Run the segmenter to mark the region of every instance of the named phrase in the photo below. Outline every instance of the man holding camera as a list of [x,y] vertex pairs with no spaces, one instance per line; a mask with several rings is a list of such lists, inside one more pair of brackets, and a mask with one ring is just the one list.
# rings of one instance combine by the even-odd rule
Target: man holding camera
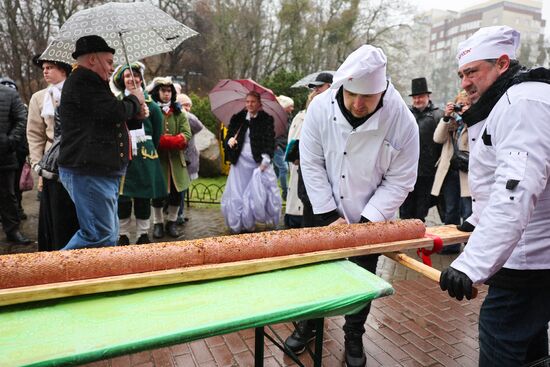
[[426,78],[423,77],[412,80],[412,92],[410,95],[412,98],[412,106],[409,107],[415,118],[419,128],[420,146],[420,156],[418,164],[418,175],[413,191],[409,193],[405,201],[400,208],[400,219],[406,219],[416,218],[424,222],[431,204],[431,191],[436,170],[435,167],[441,151],[441,146],[433,142],[433,135],[437,125],[443,114],[441,110],[433,105],[430,99],[431,91],[428,90]]
[[524,70],[516,59],[520,33],[506,25],[482,28],[459,45],[457,56],[458,64],[458,76],[472,103],[472,107],[461,116],[468,126],[470,154],[469,165],[469,181],[473,202],[473,214],[468,220],[475,228],[464,251],[441,275],[440,287],[459,300],[472,298],[472,284],[485,283],[489,285],[488,293],[482,305],[479,316],[480,366],[523,366],[548,356],[548,325],[550,318],[550,173],[550,72],[543,68]]

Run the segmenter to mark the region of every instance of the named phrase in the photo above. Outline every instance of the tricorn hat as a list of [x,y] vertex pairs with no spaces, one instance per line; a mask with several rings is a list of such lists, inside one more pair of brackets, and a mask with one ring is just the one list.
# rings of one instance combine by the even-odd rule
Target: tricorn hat
[[72,54],[72,58],[76,59],[80,56],[90,53],[101,52],[109,52],[113,54],[115,53],[115,49],[111,48],[103,38],[99,36],[95,35],[88,35],[80,38],[76,41],[75,50]]
[[316,76],[315,80],[309,83],[308,86],[309,88],[313,88],[317,86],[321,86],[325,84],[326,83],[332,84],[333,80],[333,75],[330,73],[325,72],[321,72]]
[[72,66],[64,62],[52,60],[44,59],[40,59],[41,54],[38,54],[34,56],[32,60],[33,64],[34,64],[40,68],[42,68],[44,62],[47,62],[55,65],[65,71],[65,73],[68,77],[72,70]]
[[411,87],[411,94],[408,96],[412,96],[424,94],[431,94],[431,91],[428,90],[427,82],[426,78],[422,77],[420,78],[416,78],[412,80]]

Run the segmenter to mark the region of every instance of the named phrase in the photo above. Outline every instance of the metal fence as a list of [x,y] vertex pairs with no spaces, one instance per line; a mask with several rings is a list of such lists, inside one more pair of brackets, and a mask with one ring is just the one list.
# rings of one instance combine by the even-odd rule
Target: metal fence
[[225,184],[220,185],[214,184],[210,184],[206,185],[202,183],[192,183],[186,193],[185,200],[189,208],[190,203],[215,204],[220,204],[223,193],[225,188]]

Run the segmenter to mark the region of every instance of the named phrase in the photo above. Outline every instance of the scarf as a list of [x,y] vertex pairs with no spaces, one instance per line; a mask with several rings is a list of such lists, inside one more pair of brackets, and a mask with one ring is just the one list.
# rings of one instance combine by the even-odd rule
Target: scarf
[[53,85],[49,85],[44,95],[42,111],[41,112],[41,117],[43,118],[54,117],[56,109],[59,104],[61,96],[61,91],[64,84],[64,80],[57,84]]
[[160,102],[157,102],[160,108],[161,108],[165,115],[168,114],[171,110],[171,101],[166,103],[163,103],[159,101]]
[[550,70],[541,67],[533,69],[527,69],[518,64],[510,66],[508,70],[498,78],[480,98],[477,103],[474,104],[461,116],[468,127],[472,126],[488,117],[495,105],[508,89],[514,85],[530,81],[541,82],[550,84]]
[[356,118],[345,106],[343,95],[343,87],[340,87],[336,95],[336,99],[338,103],[340,109],[343,115],[351,126],[355,129],[360,126],[366,121],[383,106],[383,100],[386,91],[384,91],[377,106],[373,112],[363,117]]

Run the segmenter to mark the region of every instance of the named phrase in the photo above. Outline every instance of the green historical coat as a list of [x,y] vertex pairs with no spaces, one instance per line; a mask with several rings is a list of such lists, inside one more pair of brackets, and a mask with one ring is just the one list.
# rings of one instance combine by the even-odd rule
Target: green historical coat
[[[140,137],[137,139],[137,155],[132,154],[132,159],[129,164],[126,174],[121,181],[120,190],[121,195],[133,198],[161,198],[167,196],[166,181],[162,172],[161,163],[157,149],[163,126],[163,115],[159,106],[145,92],[146,101],[149,111],[149,117],[143,121],[143,128],[145,132],[145,137]],[[118,97],[122,98],[123,94]]]
[[[187,170],[187,167],[184,155],[184,150],[167,150],[159,149],[159,155],[162,167],[162,170],[166,179],[167,191],[170,192],[170,177],[173,181],[177,191],[181,192],[188,189],[191,180]],[[176,135],[182,133],[188,142],[192,136],[191,129],[185,111],[175,115],[172,108],[167,114],[161,110],[164,116],[163,129],[163,134]]]

